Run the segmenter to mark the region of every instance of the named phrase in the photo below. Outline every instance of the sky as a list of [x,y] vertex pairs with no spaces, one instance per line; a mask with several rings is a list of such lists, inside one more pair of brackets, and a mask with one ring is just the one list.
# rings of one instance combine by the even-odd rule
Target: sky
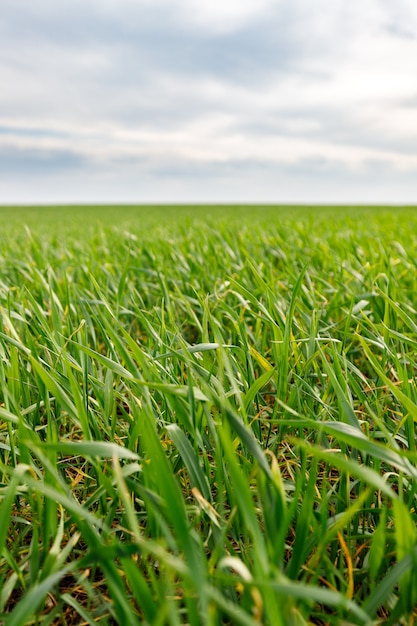
[[216,202],[417,204],[417,1],[409,0],[195,0],[1,0],[0,23],[0,204],[41,203],[203,203]]

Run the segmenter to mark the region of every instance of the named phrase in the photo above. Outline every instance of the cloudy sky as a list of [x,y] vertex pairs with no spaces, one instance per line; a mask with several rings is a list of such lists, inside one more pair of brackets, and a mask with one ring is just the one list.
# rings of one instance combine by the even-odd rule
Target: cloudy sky
[[79,202],[330,202],[417,203],[417,4],[416,0],[145,0],[1,0],[0,23],[0,203]]

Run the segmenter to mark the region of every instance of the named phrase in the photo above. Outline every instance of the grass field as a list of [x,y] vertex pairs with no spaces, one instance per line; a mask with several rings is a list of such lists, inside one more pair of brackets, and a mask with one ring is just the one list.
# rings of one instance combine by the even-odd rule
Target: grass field
[[228,207],[2,208],[0,214],[0,621],[4,626],[100,624],[291,626],[306,624],[415,624],[417,615],[417,435],[417,209]]

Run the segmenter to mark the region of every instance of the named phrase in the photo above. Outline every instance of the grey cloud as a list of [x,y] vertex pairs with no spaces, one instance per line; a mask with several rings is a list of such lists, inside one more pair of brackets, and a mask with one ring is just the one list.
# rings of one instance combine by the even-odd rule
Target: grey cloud
[[[130,6],[131,13],[121,10],[116,16],[97,9],[97,5],[87,2],[82,4],[82,17],[80,13],[80,3],[73,4],[66,2],[51,5],[47,2],[37,2],[29,6],[18,0],[13,5],[7,4],[2,14],[2,25],[3,54],[8,55],[12,43],[21,66],[31,61],[31,53],[44,55],[53,49],[64,58],[66,54],[84,50],[87,58],[90,50],[101,56],[106,63],[103,71],[108,71],[116,86],[134,84],[149,77],[157,71],[184,75],[213,76],[250,84],[257,84],[270,77],[271,72],[304,71],[301,62],[305,52],[291,34],[295,15],[287,9],[279,10],[274,19],[258,20],[236,32],[220,35],[198,31],[185,31],[177,13],[167,6]],[[94,75],[99,70],[94,66],[89,70],[87,62],[84,68],[80,67],[80,72]]]
[[245,89],[259,91],[295,72],[306,73],[302,60],[303,51],[278,23],[258,21],[237,32],[221,35],[184,31],[177,14],[167,9],[140,7],[129,20],[129,15],[115,16],[97,10],[91,2],[84,3],[81,16],[79,3],[56,3],[47,10],[49,3],[42,1],[26,6],[24,2],[17,0],[2,9],[2,29],[0,33],[0,65],[10,70],[2,82],[7,85],[0,103],[1,115],[37,116],[41,119],[60,117],[63,113],[76,119],[119,120],[123,123],[168,127],[219,110],[236,109],[236,105],[199,92],[201,82],[206,79]]
[[[275,136],[304,138],[313,141],[325,141],[336,145],[355,146],[363,148],[410,155],[416,155],[416,142],[414,134],[406,135],[385,134],[363,121],[360,109],[356,110],[352,107],[338,108],[327,106],[318,107],[305,105],[295,108],[277,107],[276,111],[270,109],[261,119],[256,115],[243,117],[236,121],[235,125],[231,124],[231,130],[236,131],[256,137]],[[403,102],[397,102],[394,98],[392,104],[413,108],[417,108],[417,95],[416,98]]]
[[[301,38],[299,21],[306,18],[297,4],[279,3],[272,16],[260,18],[232,33],[218,35],[185,29],[178,13],[169,5],[137,5],[121,2],[117,13],[100,9],[98,4],[91,2],[67,2],[53,3],[43,0],[26,6],[24,0],[16,0],[2,8],[2,41],[0,54],[10,66],[16,68],[15,80],[27,85],[32,104],[19,102],[14,109],[21,115],[30,105],[35,110],[50,109],[55,113],[56,107],[73,108],[77,115],[87,115],[89,111],[102,116],[118,116],[133,122],[156,120],[157,124],[171,123],[206,112],[232,107],[230,103],[199,95],[199,84],[206,78],[252,91],[262,92],[273,84],[278,85],[290,75],[321,84],[328,79],[332,68],[326,68],[327,40],[310,33],[307,24]],[[180,85],[183,80],[195,81],[194,94],[175,87],[176,76]],[[306,62],[317,52],[325,57],[319,71]],[[169,92],[158,87],[158,76],[172,78]],[[6,95],[0,112],[5,112],[13,104]],[[340,54],[339,46],[332,50],[332,60]],[[49,104],[42,96],[42,86],[48,92]],[[38,87],[33,84],[34,69],[37,74]]]
[[[79,167],[72,173],[68,170],[45,170],[43,175],[34,176],[30,185],[21,187],[19,195],[10,180],[0,177],[0,198],[2,202],[62,202],[63,198],[58,191],[62,187],[66,189],[65,202],[170,202],[174,200],[182,202],[249,202],[296,203],[377,202],[382,203],[413,202],[417,192],[416,172],[397,171],[394,164],[368,161],[360,171],[348,170],[343,163],[318,157],[285,164],[259,160],[234,160],[224,163],[210,163],[207,167],[186,160],[166,161],[163,166],[147,162],[143,163],[133,160],[118,163],[117,167],[107,169],[94,162],[89,169]],[[200,196],[202,185],[204,189],[204,197]]]
[[385,31],[391,35],[404,39],[409,40],[415,40],[417,36],[417,33],[411,29],[403,26],[397,23],[390,23],[385,26]]
[[[238,158],[215,162],[203,163],[185,159],[170,160],[166,159],[161,163],[148,160],[137,161],[133,159],[124,161],[124,165],[133,169],[137,172],[159,181],[179,180],[186,181],[204,180],[211,181],[215,180],[221,182],[235,178],[239,179],[242,188],[247,188],[251,181],[261,180],[268,181],[268,188],[274,181],[278,183],[290,179],[294,181],[328,181],[339,181],[343,180],[345,184],[361,186],[367,184],[370,180],[377,181],[383,187],[381,176],[386,183],[398,180],[412,182],[417,192],[417,182],[415,178],[417,171],[401,170],[391,159],[366,159],[360,168],[350,168],[339,159],[332,159],[317,155],[316,157],[302,158],[287,162],[280,160],[272,160],[249,158]],[[276,193],[280,192],[276,186]]]
[[0,125],[0,136],[6,136],[38,138],[68,138],[70,134],[47,128],[36,127],[18,126],[13,124],[8,126]]
[[402,107],[414,109],[417,109],[417,92],[416,94],[410,97],[403,99],[401,99],[399,103]]
[[86,164],[86,159],[84,155],[71,150],[37,149],[21,149],[14,147],[2,147],[0,149],[0,171],[1,175],[31,176],[46,173],[61,171],[72,171],[76,169],[82,169]]

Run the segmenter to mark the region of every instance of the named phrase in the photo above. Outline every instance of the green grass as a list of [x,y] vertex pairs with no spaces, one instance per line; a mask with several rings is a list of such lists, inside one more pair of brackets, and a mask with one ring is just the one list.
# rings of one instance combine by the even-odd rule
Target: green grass
[[6,626],[98,624],[170,626],[189,625],[415,624],[417,615],[417,462],[416,439],[417,403],[417,211],[411,208],[133,207],[4,208],[0,212],[0,623]]

